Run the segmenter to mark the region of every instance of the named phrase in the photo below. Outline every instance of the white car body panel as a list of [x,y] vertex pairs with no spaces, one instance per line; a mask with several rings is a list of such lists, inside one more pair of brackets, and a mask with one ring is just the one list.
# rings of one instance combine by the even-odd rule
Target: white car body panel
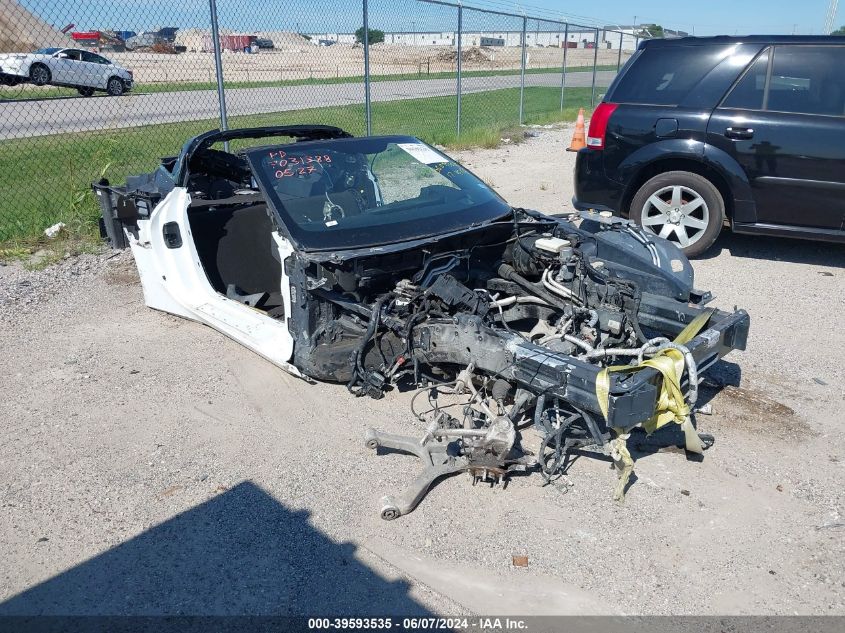
[[[217,292],[209,282],[193,241],[188,216],[190,196],[185,188],[176,187],[155,207],[148,220],[139,220],[137,235],[127,230],[126,234],[140,275],[145,302],[150,307],[208,325],[241,344],[288,372],[301,377],[299,370],[289,363],[293,353],[293,339],[288,329],[287,316],[291,313],[292,305],[289,281],[283,270],[280,290],[282,295],[286,318],[282,320],[273,318],[258,310],[228,298]],[[177,222],[184,242],[181,248],[168,248],[164,239],[164,225],[170,222]],[[284,261],[293,251],[289,242],[273,232],[272,237],[278,249],[280,260]]]

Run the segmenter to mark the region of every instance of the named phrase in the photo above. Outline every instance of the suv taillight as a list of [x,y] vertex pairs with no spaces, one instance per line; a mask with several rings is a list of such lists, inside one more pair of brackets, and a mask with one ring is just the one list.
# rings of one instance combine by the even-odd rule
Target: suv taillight
[[599,150],[604,148],[608,121],[618,106],[617,104],[602,102],[598,106],[593,113],[590,120],[589,129],[586,142],[589,148]]

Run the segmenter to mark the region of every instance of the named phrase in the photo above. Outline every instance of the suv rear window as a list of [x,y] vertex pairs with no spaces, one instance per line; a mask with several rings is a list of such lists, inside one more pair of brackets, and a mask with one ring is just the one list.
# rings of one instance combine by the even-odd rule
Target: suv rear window
[[620,103],[666,105],[678,105],[686,96],[724,57],[724,46],[716,47],[691,46],[649,48],[642,51],[627,70],[610,97],[613,102]]

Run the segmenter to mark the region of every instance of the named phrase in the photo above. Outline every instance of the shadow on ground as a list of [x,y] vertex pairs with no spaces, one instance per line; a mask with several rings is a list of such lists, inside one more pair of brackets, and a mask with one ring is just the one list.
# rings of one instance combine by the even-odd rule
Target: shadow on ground
[[845,244],[765,236],[737,234],[724,230],[713,246],[698,259],[709,259],[716,258],[725,250],[735,257],[781,261],[813,265],[831,266],[845,268]]
[[353,557],[355,545],[334,542],[309,524],[307,512],[293,512],[255,485],[247,481],[75,567],[0,603],[0,617],[19,615],[87,616],[92,615],[309,615],[326,616],[432,615],[408,595],[409,585],[403,581],[389,581]]

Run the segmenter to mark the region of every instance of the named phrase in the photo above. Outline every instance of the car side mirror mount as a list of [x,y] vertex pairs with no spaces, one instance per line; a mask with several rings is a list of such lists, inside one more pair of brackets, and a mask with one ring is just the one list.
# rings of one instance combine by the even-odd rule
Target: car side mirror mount
[[163,236],[166,247],[170,249],[180,248],[183,243],[179,223],[171,221],[163,225]]

